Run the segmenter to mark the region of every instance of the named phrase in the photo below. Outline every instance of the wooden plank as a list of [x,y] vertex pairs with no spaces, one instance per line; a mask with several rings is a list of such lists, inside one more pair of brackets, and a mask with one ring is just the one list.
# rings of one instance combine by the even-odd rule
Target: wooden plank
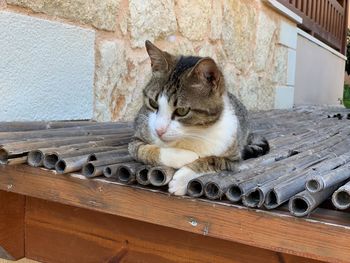
[[345,249],[350,239],[350,224],[345,225],[329,224],[314,219],[298,219],[288,215],[247,209],[239,206],[226,205],[180,197],[175,197],[148,190],[128,187],[116,184],[103,182],[99,180],[91,180],[61,175],[55,175],[51,172],[26,166],[0,166],[0,189],[7,190],[21,194],[81,207],[165,226],[203,235],[245,244],[271,250],[319,260],[345,262],[350,260],[350,249]]
[[9,259],[20,259],[24,257],[24,217],[25,201],[25,197],[17,194],[0,191],[0,258]]
[[[86,263],[93,262],[105,262],[119,254],[121,262],[235,262],[239,263],[260,262],[278,263],[282,259],[286,262],[306,262],[302,258],[257,248],[182,231],[112,215],[110,215],[33,198],[27,198],[26,232],[26,257],[45,262],[82,262]],[[307,260],[312,263],[317,261]]]
[[[312,15],[311,1],[299,0],[294,4],[289,1],[285,0],[277,0],[281,3],[288,7],[292,11],[303,18],[303,23],[299,26],[304,30],[317,38],[327,44],[339,51],[341,50],[344,45],[344,41],[343,35],[340,39],[337,35],[334,29],[334,25],[336,17],[333,13],[336,10],[344,21],[344,17],[348,17],[347,16],[345,8],[340,5],[336,0],[319,0],[315,1],[315,15]],[[341,28],[342,34],[347,27],[343,22],[340,26]]]

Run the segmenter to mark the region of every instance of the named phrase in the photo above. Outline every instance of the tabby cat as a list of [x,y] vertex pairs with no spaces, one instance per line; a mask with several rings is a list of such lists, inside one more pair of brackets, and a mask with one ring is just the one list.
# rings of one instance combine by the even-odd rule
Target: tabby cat
[[164,165],[178,169],[169,185],[169,192],[176,195],[184,195],[189,181],[205,173],[226,170],[235,170],[240,160],[264,154],[269,150],[269,145],[264,138],[255,136],[249,132],[248,114],[243,104],[233,95],[227,91],[223,75],[213,59],[206,57],[184,56],[175,56],[161,50],[150,42],[146,41],[146,48],[151,61],[152,77],[143,90],[144,102],[135,120],[135,135],[129,146],[129,152],[136,159],[147,164],[156,165]]

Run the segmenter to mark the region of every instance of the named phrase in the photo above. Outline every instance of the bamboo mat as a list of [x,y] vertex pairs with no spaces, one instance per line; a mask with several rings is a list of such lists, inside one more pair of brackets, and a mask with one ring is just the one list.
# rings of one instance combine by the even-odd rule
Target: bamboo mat
[[[263,156],[241,162],[237,172],[223,172],[205,175],[191,181],[188,186],[188,195],[193,197],[241,204],[248,207],[264,209],[274,209],[287,203],[290,213],[296,216],[306,216],[327,200],[332,199],[334,206],[338,209],[348,209],[350,205],[350,173],[350,111],[344,108],[320,107],[297,107],[292,110],[274,110],[251,113],[252,130],[266,137],[270,144],[270,152]],[[151,167],[134,161],[128,153],[127,146],[133,134],[132,123],[118,122],[97,123],[92,121],[66,121],[64,122],[32,122],[0,123],[0,163],[9,165],[26,163],[35,167],[44,167],[61,174],[74,173],[74,176],[83,176],[89,178],[101,178],[107,182],[114,181],[132,186],[136,185],[165,192],[166,186],[176,170],[166,167]]]

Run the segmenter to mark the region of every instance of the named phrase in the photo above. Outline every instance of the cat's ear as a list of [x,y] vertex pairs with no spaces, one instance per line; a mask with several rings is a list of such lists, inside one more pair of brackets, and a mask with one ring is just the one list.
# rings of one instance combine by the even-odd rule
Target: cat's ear
[[199,60],[190,73],[193,77],[194,74],[202,83],[211,85],[214,87],[218,87],[220,82],[221,74],[219,69],[216,64],[214,60],[208,57]]
[[151,62],[152,71],[155,72],[168,72],[169,70],[171,55],[166,52],[164,52],[157,47],[152,43],[150,41],[146,40],[145,44],[147,52],[150,58]]

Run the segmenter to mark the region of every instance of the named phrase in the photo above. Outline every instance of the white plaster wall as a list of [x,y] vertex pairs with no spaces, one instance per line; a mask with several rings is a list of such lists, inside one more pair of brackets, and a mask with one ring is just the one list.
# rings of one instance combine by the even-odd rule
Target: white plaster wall
[[92,119],[93,105],[94,52],[95,35],[94,31],[70,25],[7,12],[0,12],[0,121],[33,120]]
[[339,105],[338,99],[342,97],[344,81],[344,76],[345,60],[344,56],[322,43],[320,43],[312,37],[303,32],[299,32],[297,46],[296,70],[295,91],[295,104],[298,105],[306,104],[323,105]]

